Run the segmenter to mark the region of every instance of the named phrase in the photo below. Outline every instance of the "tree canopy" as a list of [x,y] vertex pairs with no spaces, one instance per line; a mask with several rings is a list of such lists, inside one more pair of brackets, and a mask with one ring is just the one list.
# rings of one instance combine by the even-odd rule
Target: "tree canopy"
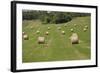
[[43,11],[29,10],[23,10],[22,13],[23,17],[22,15],[24,21],[25,20],[37,20],[38,19],[39,21],[40,19],[43,24],[54,23],[56,24],[68,22],[69,21],[76,17],[90,16],[90,13],[83,13],[69,12],[63,12],[49,11]]

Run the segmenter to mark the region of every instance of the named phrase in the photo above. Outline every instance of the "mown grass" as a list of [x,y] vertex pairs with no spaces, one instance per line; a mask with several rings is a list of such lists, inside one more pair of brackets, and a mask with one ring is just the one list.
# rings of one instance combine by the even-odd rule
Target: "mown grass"
[[[38,20],[24,20],[23,23],[22,31],[23,31],[29,36],[29,40],[23,40],[22,43],[22,61],[26,63],[29,62],[36,62],[51,61],[55,61],[72,60],[83,60],[90,59],[91,55],[91,54],[90,50],[91,52],[90,41],[91,43],[90,36],[90,19],[89,15],[88,17],[78,17],[67,23],[59,24],[40,24],[42,23]],[[70,31],[71,28],[73,28],[75,33],[77,33],[79,36],[80,42],[81,43],[77,44],[72,45],[70,39],[69,39],[71,35],[73,32]],[[37,39],[40,35],[41,36],[45,37],[45,44],[38,44]],[[88,30],[85,32],[84,33],[83,29],[86,24],[88,26]],[[63,30],[65,31],[65,35],[62,35],[61,32]],[[49,32],[49,35],[45,35],[46,30],[47,31]],[[36,34],[37,29],[38,30],[41,32],[38,34]],[[61,30],[56,29],[59,27],[61,27]],[[50,27],[50,30],[46,29],[49,27]],[[65,27],[64,25],[66,24],[67,26]],[[73,25],[76,24],[76,26]]]

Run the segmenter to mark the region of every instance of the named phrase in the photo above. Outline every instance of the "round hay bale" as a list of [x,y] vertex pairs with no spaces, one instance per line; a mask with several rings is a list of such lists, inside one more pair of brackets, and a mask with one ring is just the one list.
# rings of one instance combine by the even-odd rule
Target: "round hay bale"
[[28,35],[24,34],[26,35],[23,35],[23,39],[26,40],[28,40],[29,39]]
[[73,33],[71,37],[70,38],[72,44],[78,44],[79,42],[79,38],[77,34],[78,33]]
[[65,32],[65,31],[61,31],[61,32],[64,36]]
[[73,32],[73,28],[69,30],[71,31],[72,32]]
[[48,27],[48,30],[50,30],[50,27]]
[[85,32],[88,30],[85,28],[82,30]]
[[88,27],[89,26],[85,26],[86,30]]
[[38,30],[35,32],[38,34],[41,32]]
[[38,37],[38,43],[40,44],[44,44],[45,42],[45,38],[43,37]]
[[25,35],[25,32],[22,32],[22,35]]
[[59,30],[61,30],[61,27],[56,28]]
[[48,31],[44,33],[47,35],[50,33]]

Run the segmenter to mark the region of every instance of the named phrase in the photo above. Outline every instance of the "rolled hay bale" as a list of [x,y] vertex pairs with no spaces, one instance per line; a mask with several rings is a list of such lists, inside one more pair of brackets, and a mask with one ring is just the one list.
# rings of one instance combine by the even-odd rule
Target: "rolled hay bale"
[[48,31],[44,33],[47,35],[50,33]]
[[75,31],[72,29],[74,28],[70,29],[71,32]]
[[65,32],[65,31],[61,31],[61,32],[64,36]]
[[85,26],[86,30],[88,27],[89,26]]
[[44,44],[45,42],[45,38],[43,37],[38,37],[38,43],[40,44]]
[[25,35],[25,32],[22,32],[22,35]]
[[35,32],[38,34],[41,32],[38,30]]
[[56,28],[59,30],[61,30],[61,27]]
[[77,33],[73,33],[71,37],[70,38],[72,44],[78,44],[79,42],[79,38]]
[[23,39],[26,40],[30,39],[29,38],[29,36],[25,34],[24,36],[23,34]]
[[88,30],[85,28],[82,30],[85,32]]
[[50,27],[48,27],[48,30],[50,30]]

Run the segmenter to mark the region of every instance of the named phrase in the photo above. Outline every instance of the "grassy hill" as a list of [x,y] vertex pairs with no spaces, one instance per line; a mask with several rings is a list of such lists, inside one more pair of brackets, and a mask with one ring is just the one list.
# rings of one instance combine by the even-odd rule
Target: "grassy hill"
[[[34,62],[51,61],[55,61],[72,60],[81,60],[90,59],[91,54],[90,50],[91,52],[90,44],[91,40],[90,39],[90,18],[89,16],[87,17],[78,17],[67,23],[59,24],[41,24],[41,22],[37,20],[24,20],[23,23],[22,31],[26,33],[29,37],[29,40],[24,40],[23,38],[22,45],[22,59],[23,57],[22,61],[25,62]],[[76,32],[79,36],[79,39],[80,43],[78,44],[71,44],[71,43],[70,39],[69,39],[72,33]],[[41,36],[45,37],[45,44],[38,44],[37,40],[39,36]],[[83,30],[84,26],[88,25],[88,29],[85,33]],[[65,35],[63,35],[62,36],[61,31],[65,31]],[[45,35],[46,30],[47,31],[49,32],[49,35]],[[69,31],[71,30],[69,29],[72,29],[73,27],[74,32]],[[41,32],[37,34],[36,32],[37,30]],[[61,27],[61,30],[59,30],[56,28]],[[48,27],[50,27],[50,30],[48,30]],[[66,27],[63,25],[67,25]],[[76,26],[73,25],[76,24]]]

